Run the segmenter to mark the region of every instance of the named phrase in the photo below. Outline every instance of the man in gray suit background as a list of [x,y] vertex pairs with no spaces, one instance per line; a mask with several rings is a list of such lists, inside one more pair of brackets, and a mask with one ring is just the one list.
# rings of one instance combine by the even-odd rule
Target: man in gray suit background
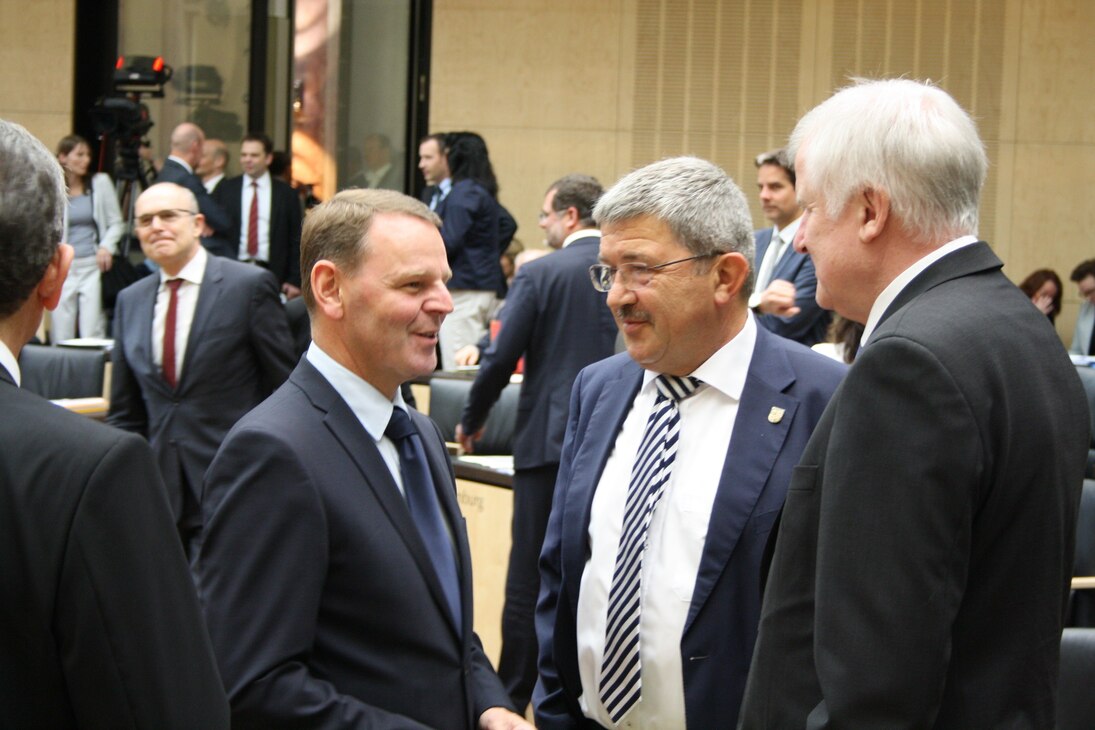
[[791,136],[800,200],[806,211],[794,245],[811,256],[817,270],[819,304],[865,326],[861,351],[812,435],[790,485],[774,548],[741,721],[745,728],[1053,727],[1061,625],[1071,572],[1078,502],[1086,459],[1089,425],[1084,391],[1050,322],[1001,272],[1002,263],[977,235],[978,203],[989,162],[973,121],[942,89],[908,80],[857,82],[806,114]]
[[198,241],[204,220],[190,191],[172,183],[158,183],[142,193],[136,203],[136,225],[143,252],[161,268],[158,276],[148,276],[120,292],[115,310],[112,391],[108,423],[145,435],[155,451],[184,545],[190,555],[200,532],[201,478],[230,427],[285,380],[293,366],[292,346],[285,314],[272,273],[263,269],[208,254]]

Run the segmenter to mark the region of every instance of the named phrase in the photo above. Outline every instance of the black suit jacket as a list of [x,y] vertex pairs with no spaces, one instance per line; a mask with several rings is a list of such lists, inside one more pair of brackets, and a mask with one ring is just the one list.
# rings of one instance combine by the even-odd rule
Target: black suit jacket
[[173,525],[163,486],[148,446],[137,437],[75,415],[15,386],[10,374],[0,366],[0,575],[0,723],[6,728],[228,728],[228,710],[190,576]]
[[436,728],[444,730],[470,730],[485,708],[510,704],[472,629],[471,563],[464,525],[457,503],[453,475],[437,425],[412,409],[411,418],[420,432],[444,514],[452,530],[461,582],[462,626],[456,627],[445,605],[440,583],[404,500],[374,442],[344,400],[305,357],[288,380],[275,394],[241,420],[227,437],[207,475],[204,504],[207,532],[197,565],[197,574],[212,641],[232,706],[234,728]]
[[272,274],[259,268],[209,255],[177,387],[172,391],[153,362],[152,323],[160,276],[147,276],[120,293],[115,310],[112,386],[108,423],[145,435],[156,453],[177,522],[192,527],[199,514],[184,514],[184,488],[190,488],[195,508],[200,501],[201,478],[231,426],[281,384],[293,368],[292,347],[285,313]]
[[613,354],[617,329],[604,295],[593,288],[588,271],[597,261],[600,237],[592,236],[573,241],[568,247],[523,266],[514,281],[501,312],[501,328],[493,344],[485,351],[461,419],[465,433],[475,433],[485,422],[490,409],[504,389],[521,355],[525,357],[524,379],[521,387],[514,447],[515,466],[521,470],[559,463],[566,424],[569,398],[574,379],[583,367]]
[[169,182],[177,184],[190,190],[196,197],[200,211],[205,218],[206,223],[214,230],[214,236],[202,238],[202,244],[212,253],[222,256],[227,255],[227,235],[230,225],[229,217],[225,211],[206,190],[200,178],[175,160],[170,158],[165,160],[154,182]]
[[[300,288],[300,239],[302,223],[302,215],[299,199],[291,187],[282,180],[271,177],[272,187],[270,225],[269,229],[270,241],[268,267],[280,284],[287,283]],[[226,237],[232,244],[228,257],[234,259],[238,258],[242,226],[246,225],[247,216],[242,209],[242,192],[245,175],[223,180],[218,186],[213,197],[228,213],[230,224]]]
[[889,307],[824,414],[795,472],[784,509],[767,584],[758,639],[741,717],[745,728],[1053,727],[1061,625],[1070,578],[1077,510],[1087,452],[1089,426],[1083,389],[1051,324],[1000,271],[1002,264],[985,243],[976,243],[945,256],[916,277]]

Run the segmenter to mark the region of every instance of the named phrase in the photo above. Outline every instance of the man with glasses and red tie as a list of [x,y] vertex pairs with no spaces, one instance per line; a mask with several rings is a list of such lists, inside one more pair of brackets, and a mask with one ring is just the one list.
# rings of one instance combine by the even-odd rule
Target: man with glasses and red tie
[[574,383],[556,493],[542,553],[537,628],[540,645],[540,678],[533,700],[538,728],[686,728],[734,727],[759,620],[761,562],[766,541],[782,505],[794,465],[845,368],[759,326],[749,309],[754,241],[747,203],[739,187],[716,165],[685,156],[655,163],[625,176],[601,198],[593,213],[603,232],[598,264],[591,267],[592,286],[605,292],[628,351],[585,368]]
[[144,254],[160,267],[160,274],[140,280],[120,293],[115,307],[113,362],[109,423],[146,436],[156,455],[183,545],[191,558],[200,536],[201,520],[200,501],[202,476],[227,432],[241,416],[260,402],[287,378],[293,366],[291,340],[276,281],[268,271],[208,254],[199,243],[203,220],[192,192],[174,183],[158,183],[145,190],[136,201],[135,216],[137,232]]

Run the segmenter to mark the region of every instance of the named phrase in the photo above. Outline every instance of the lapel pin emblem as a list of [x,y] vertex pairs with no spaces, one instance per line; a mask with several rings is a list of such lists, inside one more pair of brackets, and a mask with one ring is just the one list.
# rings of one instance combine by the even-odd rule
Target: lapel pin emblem
[[768,421],[773,424],[777,424],[781,422],[785,412],[783,408],[773,406],[768,415]]

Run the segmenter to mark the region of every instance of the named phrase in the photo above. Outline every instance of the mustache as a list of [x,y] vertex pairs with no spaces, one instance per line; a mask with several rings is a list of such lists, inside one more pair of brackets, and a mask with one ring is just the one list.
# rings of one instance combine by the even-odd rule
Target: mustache
[[635,322],[646,322],[650,320],[650,314],[639,309],[632,303],[627,305],[623,305],[617,308],[614,313],[617,319]]

